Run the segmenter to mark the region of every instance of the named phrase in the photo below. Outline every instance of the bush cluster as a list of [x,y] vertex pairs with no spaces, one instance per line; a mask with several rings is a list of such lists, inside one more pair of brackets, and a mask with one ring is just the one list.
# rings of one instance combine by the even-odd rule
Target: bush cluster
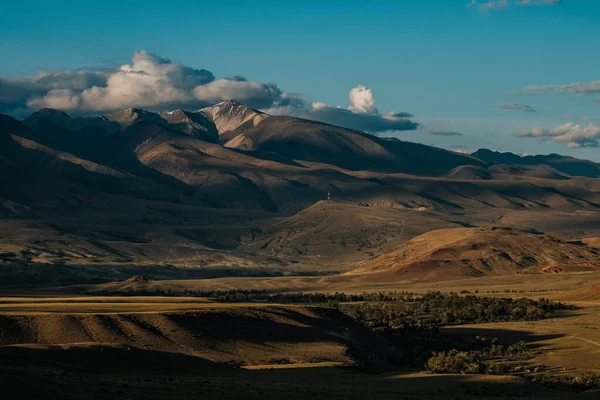
[[355,302],[380,302],[403,301],[412,301],[415,295],[407,292],[378,292],[357,294],[337,293],[305,293],[301,292],[293,293],[272,293],[265,290],[233,290],[221,291],[217,290],[207,291],[193,290],[175,291],[155,289],[151,291],[147,290],[138,290],[127,292],[101,291],[95,291],[93,295],[108,296],[162,296],[166,297],[177,296],[198,297],[209,298],[216,301],[223,302],[254,302],[302,304],[321,304]]
[[502,375],[513,372],[513,368],[506,362],[526,358],[529,353],[529,350],[524,342],[520,342],[507,346],[500,345],[495,338],[489,346],[481,350],[461,351],[454,349],[448,351],[434,352],[431,358],[429,358],[425,365],[427,369],[435,373],[476,374]]
[[595,389],[600,389],[600,375],[598,374],[585,373],[580,375],[558,375],[547,372],[542,372],[532,376],[530,381],[537,383],[556,388],[577,391],[583,391]]
[[543,299],[537,300],[482,297],[472,295],[446,294],[438,292],[431,292],[421,296],[389,302],[366,302],[358,304],[346,304],[339,306],[342,311],[368,327],[377,330],[400,330],[410,328],[436,328],[447,325],[513,321],[526,321],[544,319],[554,310],[571,308],[564,304]]

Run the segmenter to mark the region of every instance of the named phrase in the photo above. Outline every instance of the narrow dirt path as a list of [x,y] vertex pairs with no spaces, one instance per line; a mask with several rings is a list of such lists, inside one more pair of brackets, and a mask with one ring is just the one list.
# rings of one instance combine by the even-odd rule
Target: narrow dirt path
[[588,339],[583,338],[579,337],[573,336],[572,337],[579,340],[585,341],[596,346],[600,347],[600,343],[596,342],[593,341]]

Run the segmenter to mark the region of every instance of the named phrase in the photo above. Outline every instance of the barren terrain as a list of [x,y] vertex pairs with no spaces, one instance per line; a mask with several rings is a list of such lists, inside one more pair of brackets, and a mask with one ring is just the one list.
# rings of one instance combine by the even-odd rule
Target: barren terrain
[[[538,399],[595,398],[597,392],[576,393],[546,388],[518,377],[471,375],[441,375],[412,371],[365,374],[349,368],[357,362],[347,350],[360,348],[379,355],[383,364],[388,343],[335,312],[318,307],[253,304],[221,304],[198,298],[112,297],[73,297],[1,298],[0,303],[0,348],[2,377],[4,388],[19,387],[28,398],[46,398],[51,395],[74,399],[85,398],[93,394],[97,398],[223,398],[280,398],[282,393],[293,399],[332,398],[370,398],[375,394],[388,397],[429,399],[448,398],[534,398]],[[581,309],[543,321],[455,326],[444,329],[443,335],[480,335],[513,341],[522,339],[537,352],[531,364],[543,364],[560,373],[599,372],[600,337],[597,333],[598,303],[580,303]]]
[[[78,118],[53,109],[43,109],[22,121],[0,114],[0,380],[7,391],[18,388],[24,398],[175,398],[314,399],[409,398],[422,399],[597,398],[599,389],[587,387],[585,392],[531,382],[534,370],[542,369],[553,377],[600,373],[600,337],[597,330],[600,295],[600,165],[589,161],[556,155],[524,156],[481,149],[469,155],[302,119],[268,115],[235,102],[226,101],[198,111],[153,112],[134,108],[99,116]],[[368,326],[344,313],[336,301],[311,304],[261,301],[221,302],[202,293],[228,290],[251,290],[265,294],[316,293],[411,292],[412,297],[432,291],[480,296],[561,300],[577,306],[534,318],[459,325],[428,326],[426,310],[422,328],[444,343],[464,338],[497,338],[508,346],[523,341],[527,353],[522,368],[507,375],[433,375],[422,365],[407,367],[397,363],[398,335]],[[404,315],[388,325],[403,326]]]

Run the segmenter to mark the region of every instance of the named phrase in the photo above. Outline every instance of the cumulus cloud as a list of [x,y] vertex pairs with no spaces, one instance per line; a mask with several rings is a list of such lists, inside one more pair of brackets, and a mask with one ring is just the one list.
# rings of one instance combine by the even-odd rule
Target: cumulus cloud
[[503,10],[513,6],[525,7],[548,6],[560,4],[563,1],[559,0],[513,0],[515,1],[507,0],[491,0],[485,1],[473,0],[467,5],[470,7],[474,7],[480,11]]
[[600,127],[590,123],[587,127],[570,122],[551,129],[535,128],[521,131],[517,136],[524,137],[537,138],[541,140],[546,140],[551,139],[556,142],[566,144],[569,148],[592,147],[600,147]]
[[12,110],[26,108],[33,110],[45,107],[80,113],[111,111],[132,107],[155,109],[184,108],[198,108],[224,100],[236,100],[256,108],[267,108],[276,105],[290,104],[292,95],[283,91],[274,83],[262,83],[249,81],[241,76],[229,78],[216,79],[212,72],[205,69],[197,69],[176,63],[146,51],[134,51],[132,57],[131,64],[125,64],[113,69],[51,72],[41,71],[37,76],[20,78],[0,78],[0,112],[8,112]]
[[307,103],[300,94],[286,92],[270,81],[266,83],[250,81],[241,76],[217,79],[213,73],[205,69],[196,69],[142,50],[133,52],[131,63],[116,68],[50,72],[42,70],[37,76],[20,78],[0,78],[0,113],[24,109],[35,110],[42,108],[54,108],[78,114],[106,112],[135,107],[157,110],[165,110],[177,108],[196,109],[225,100],[234,100],[255,108],[274,113],[301,117],[359,130],[373,132],[411,130],[418,128],[418,124],[410,120],[412,114],[405,112],[381,114],[376,106],[373,90],[361,85],[349,90],[349,106],[345,108],[332,106],[321,102]]
[[205,85],[201,85],[194,88],[193,93],[196,99],[211,103],[215,103],[226,100],[231,99],[259,108],[269,107],[282,100],[283,92],[275,83],[266,83],[250,82],[243,78],[239,77],[229,79],[220,79],[209,83]]
[[372,132],[399,131],[414,130],[418,128],[419,124],[410,120],[414,115],[404,112],[398,112],[380,113],[375,105],[374,95],[371,89],[359,85],[349,91],[349,107],[334,106],[321,102],[314,102],[309,105],[297,101],[293,104],[283,107],[276,107],[265,111],[278,115],[289,115],[304,118],[357,130]]
[[379,114],[378,110],[375,104],[374,96],[372,90],[367,88],[362,85],[360,85],[350,90],[349,94],[350,108],[348,109],[355,113],[368,114]]
[[55,107],[59,104],[72,104],[72,108],[61,108],[68,110],[91,111],[107,111],[134,106],[151,108],[164,106],[189,104],[194,102],[193,91],[195,87],[212,82],[215,78],[211,72],[203,69],[194,69],[144,51],[135,51],[132,56],[132,63],[123,65],[107,77],[105,85],[94,85],[78,92],[54,89],[42,96],[34,97],[27,101],[28,108]]
[[518,110],[530,113],[534,113],[538,111],[533,107],[528,105],[516,103],[505,102],[498,105],[499,109],[510,110]]
[[44,108],[53,108],[63,110],[71,110],[79,108],[81,101],[80,96],[70,89],[53,89],[42,97],[33,97],[27,100],[27,107],[37,109]]
[[0,112],[6,112],[14,109],[25,108],[28,100],[34,97],[38,97],[43,96],[53,90],[71,90],[74,94],[93,86],[105,86],[110,71],[105,69],[99,69],[91,70],[83,69],[72,71],[49,71],[43,70],[39,71],[38,75],[30,77],[6,78],[0,77]]

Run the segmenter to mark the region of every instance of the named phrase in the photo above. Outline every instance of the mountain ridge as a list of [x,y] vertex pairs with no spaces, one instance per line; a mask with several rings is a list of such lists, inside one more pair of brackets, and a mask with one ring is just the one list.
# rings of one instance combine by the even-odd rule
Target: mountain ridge
[[[0,114],[0,255],[0,263],[17,263],[64,265],[155,265],[218,270],[217,275],[248,269],[252,275],[312,271],[345,271],[432,229],[483,226],[503,223],[504,218],[528,229],[545,228],[578,237],[599,236],[600,180],[583,176],[574,177],[544,164],[494,164],[476,157],[391,138],[382,138],[362,132],[297,118],[261,115],[238,103],[225,102],[212,108],[222,130],[206,114],[179,110],[161,114],[132,108],[113,115],[77,118],[58,111],[43,110],[22,122]],[[76,273],[92,279],[85,268]]]
[[596,178],[600,177],[600,164],[587,160],[579,159],[574,157],[561,155],[554,153],[546,155],[530,155],[522,156],[509,152],[499,152],[486,149],[481,149],[471,154],[474,156],[493,165],[546,165],[559,171],[574,176],[583,176],[591,178]]
[[[575,183],[572,176],[555,167],[533,163],[551,161],[555,164],[599,166],[592,162],[554,155],[525,158],[482,150],[468,155],[392,138],[382,138],[366,133],[293,117],[268,116],[237,102],[222,102],[194,113],[180,110],[164,113],[156,113],[134,108],[98,117],[72,118],[59,110],[43,109],[20,122],[12,118],[4,131],[13,129],[18,136],[55,150],[145,179],[155,180],[196,201],[226,208],[262,208],[269,211],[297,212],[326,197],[328,191],[343,200],[378,204],[397,204],[403,207],[459,210],[468,207],[551,208],[596,207],[600,202],[600,195],[586,174]],[[211,119],[216,114],[222,129],[236,128],[223,133]],[[493,164],[513,157],[519,164]],[[237,192],[251,194],[247,199],[232,195]],[[221,136],[230,134],[235,138],[224,143]],[[234,121],[227,125],[227,114]]]

